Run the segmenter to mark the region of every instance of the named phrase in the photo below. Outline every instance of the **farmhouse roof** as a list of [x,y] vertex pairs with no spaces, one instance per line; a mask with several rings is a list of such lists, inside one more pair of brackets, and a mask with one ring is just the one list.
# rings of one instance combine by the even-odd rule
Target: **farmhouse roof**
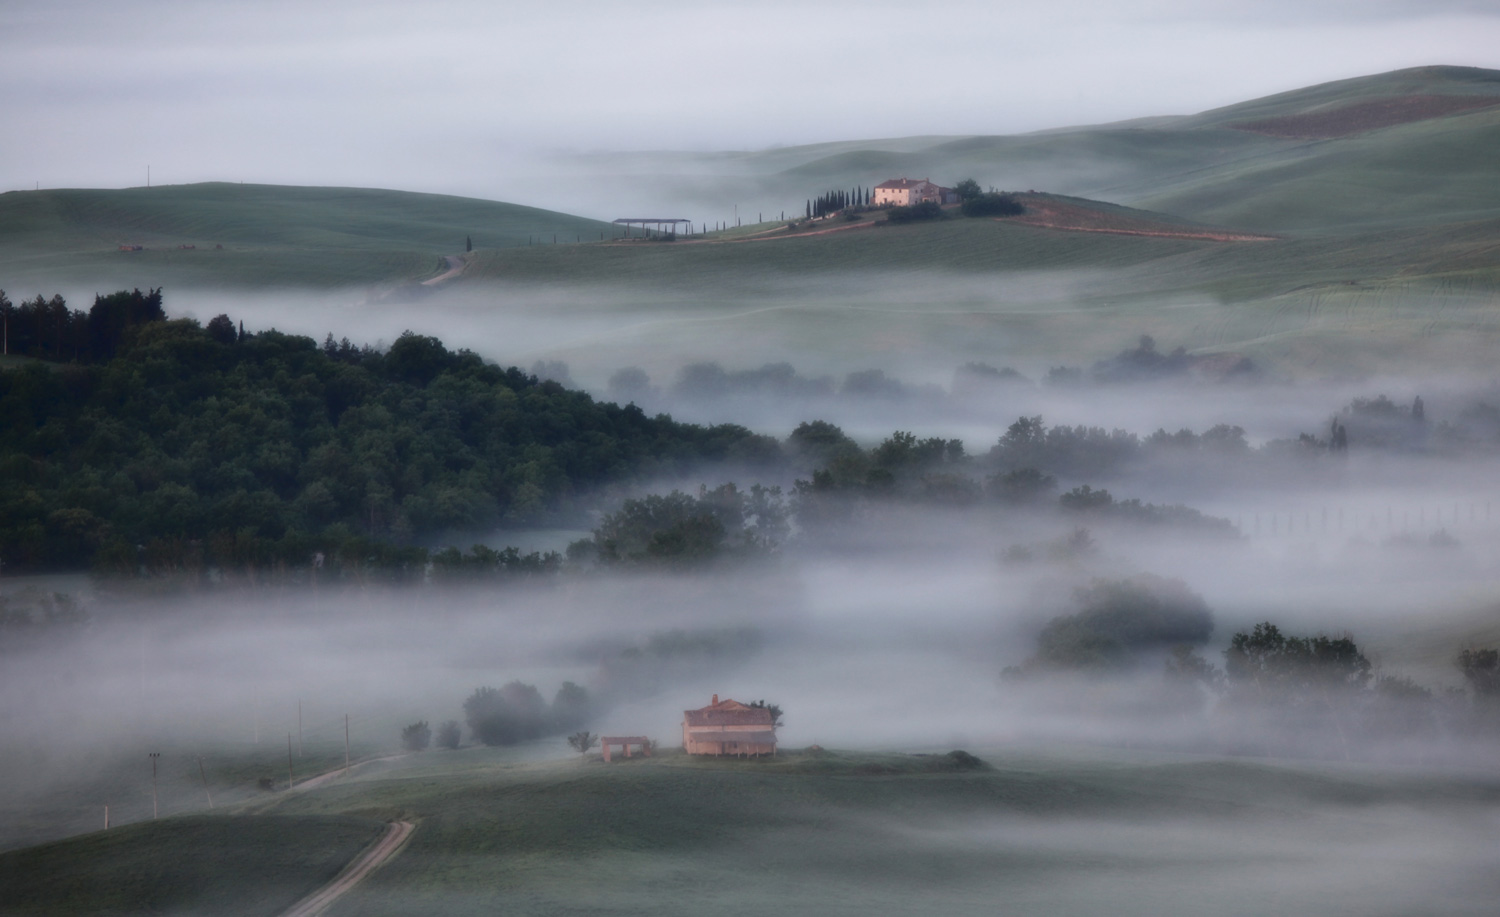
[[902,178],[885,181],[875,186],[878,189],[906,189],[926,183],[926,180],[919,180]]
[[774,726],[770,711],[763,707],[753,707],[727,698],[721,701],[715,695],[715,702],[703,708],[684,711],[685,721],[689,728],[698,727],[755,725]]

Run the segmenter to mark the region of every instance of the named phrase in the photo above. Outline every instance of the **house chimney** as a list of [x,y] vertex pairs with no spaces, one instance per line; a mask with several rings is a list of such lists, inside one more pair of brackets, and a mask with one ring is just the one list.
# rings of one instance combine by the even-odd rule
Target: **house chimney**
[[711,705],[715,706],[719,704],[719,699],[717,694],[713,694]]

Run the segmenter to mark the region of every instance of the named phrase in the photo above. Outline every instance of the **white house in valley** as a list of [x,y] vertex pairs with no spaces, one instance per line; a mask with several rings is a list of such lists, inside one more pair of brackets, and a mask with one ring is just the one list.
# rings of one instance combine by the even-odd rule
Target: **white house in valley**
[[926,201],[933,201],[940,204],[957,203],[957,194],[952,189],[940,186],[925,178],[920,180],[904,178],[886,180],[875,186],[872,202],[875,206],[893,205],[898,206],[908,206]]

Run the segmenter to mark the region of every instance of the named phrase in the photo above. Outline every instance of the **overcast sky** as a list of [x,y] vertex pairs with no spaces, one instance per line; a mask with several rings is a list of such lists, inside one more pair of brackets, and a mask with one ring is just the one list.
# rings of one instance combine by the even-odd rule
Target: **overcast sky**
[[1438,62],[1500,68],[1500,4],[1492,0],[1068,0],[934,3],[622,0],[549,3],[232,0],[5,0],[0,5],[0,190],[35,187],[120,187],[142,184],[149,163],[154,184],[217,180],[380,186],[539,201],[524,185],[522,157],[537,152],[627,149],[751,149],[818,141],[928,134],[1006,133],[1159,114],[1184,114],[1327,80]]

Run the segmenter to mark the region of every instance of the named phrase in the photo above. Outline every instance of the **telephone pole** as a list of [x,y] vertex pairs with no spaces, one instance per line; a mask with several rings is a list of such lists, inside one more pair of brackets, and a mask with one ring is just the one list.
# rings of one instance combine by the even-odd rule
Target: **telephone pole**
[[293,773],[292,742],[292,737],[289,732],[288,737],[288,789],[292,789],[294,784]]
[[349,717],[347,712],[345,716],[346,746],[346,761],[344,770],[344,774],[346,777],[350,764],[349,726]]
[[297,740],[297,753],[298,757],[303,757],[303,727],[302,704],[299,698],[298,703],[298,717]]
[[206,778],[206,773],[204,768],[202,756],[198,756],[198,762],[200,766],[200,773],[207,798],[209,808],[213,809],[213,804],[210,790]]
[[153,821],[158,817],[157,765],[161,753],[149,753],[148,756],[151,760],[152,766],[153,815]]

